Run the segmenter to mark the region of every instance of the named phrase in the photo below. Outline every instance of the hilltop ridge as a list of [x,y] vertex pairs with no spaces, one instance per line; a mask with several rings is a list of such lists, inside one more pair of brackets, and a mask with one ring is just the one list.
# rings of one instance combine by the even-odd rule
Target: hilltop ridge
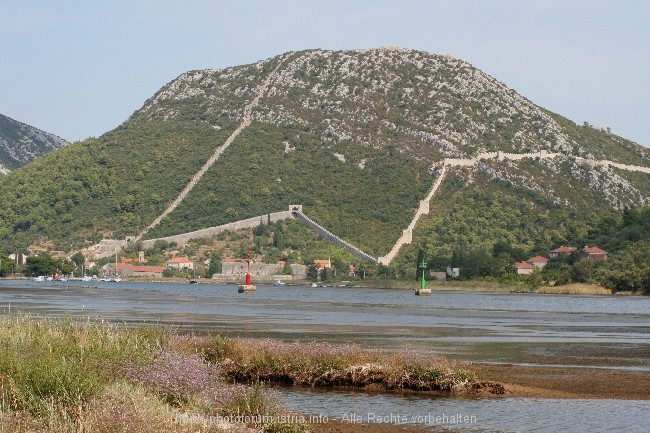
[[44,153],[66,146],[69,142],[59,137],[0,114],[0,175],[3,175],[30,162]]

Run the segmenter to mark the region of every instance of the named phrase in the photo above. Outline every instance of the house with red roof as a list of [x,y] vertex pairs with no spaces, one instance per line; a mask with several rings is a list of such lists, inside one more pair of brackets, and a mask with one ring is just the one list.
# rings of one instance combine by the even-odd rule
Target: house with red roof
[[593,246],[594,247],[585,246],[582,251],[586,256],[587,259],[594,260],[606,260],[607,258],[607,252],[597,247]]
[[181,269],[190,269],[190,270],[194,269],[194,263],[185,257],[175,257],[165,262],[165,267],[172,268],[180,270]]
[[546,258],[542,256],[537,255],[525,261],[535,267],[542,269],[547,264],[549,260]]
[[318,266],[318,271],[320,272],[322,269],[327,268],[331,268],[331,261],[328,259],[325,260],[317,259],[312,262],[317,266]]
[[513,266],[518,274],[528,274],[532,273],[535,268],[534,266],[527,262],[515,262]]
[[577,250],[577,248],[576,247],[568,246],[562,246],[560,247],[555,249],[549,252],[549,258],[553,259],[557,258],[561,255],[567,255]]

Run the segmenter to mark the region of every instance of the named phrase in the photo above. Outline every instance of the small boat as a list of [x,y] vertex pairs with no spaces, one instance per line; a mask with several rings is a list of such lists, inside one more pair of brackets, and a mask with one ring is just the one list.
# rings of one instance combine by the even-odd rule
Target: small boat
[[119,277],[114,277],[116,278],[111,278],[110,281],[113,282],[120,282],[121,280],[121,278]]
[[86,282],[88,282],[93,280],[93,278],[87,275],[84,275],[81,280],[81,281]]
[[285,283],[284,282],[280,280],[275,280],[277,281],[274,281],[273,285],[276,286],[283,286],[287,284]]
[[38,276],[34,278],[34,281],[38,281],[42,282],[45,281],[45,277],[43,276]]
[[197,280],[193,279],[188,282],[191,284],[197,284],[198,282]]

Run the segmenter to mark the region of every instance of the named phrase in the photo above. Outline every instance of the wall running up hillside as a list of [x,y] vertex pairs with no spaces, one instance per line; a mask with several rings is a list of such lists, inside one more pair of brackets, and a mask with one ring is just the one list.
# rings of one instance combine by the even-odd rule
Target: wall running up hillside
[[271,223],[282,220],[294,218],[292,211],[282,211],[254,217],[226,224],[172,236],[161,238],[141,241],[143,248],[149,248],[153,247],[156,241],[161,240],[168,242],[175,242],[180,245],[185,244],[191,239],[203,239],[211,237],[227,231],[235,231],[248,228],[255,228],[261,224],[265,224],[270,221]]

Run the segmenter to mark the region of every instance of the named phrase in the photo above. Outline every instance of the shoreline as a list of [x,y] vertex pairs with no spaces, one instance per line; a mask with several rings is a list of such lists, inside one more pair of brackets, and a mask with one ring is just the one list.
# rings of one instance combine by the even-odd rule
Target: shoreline
[[[479,364],[472,363],[466,365],[477,373],[477,381],[482,387],[475,391],[455,398],[484,399],[536,398],[545,399],[610,399],[633,400],[650,400],[650,372],[600,370],[593,368],[576,368],[546,367],[539,366],[529,367],[507,364]],[[379,423],[354,423],[337,420],[332,420],[327,423],[319,424],[311,424],[311,433],[414,433],[448,431],[445,427],[435,427],[423,425]],[[504,393],[492,394],[493,389],[501,390],[500,385]]]
[[[512,285],[504,285],[496,282],[486,281],[456,281],[444,282],[428,281],[428,287],[434,292],[455,292],[506,293],[536,294],[573,295],[622,296],[644,296],[640,293],[624,292],[612,293],[612,291],[596,284],[576,283],[558,286],[542,286],[532,290],[522,290],[520,286]],[[362,288],[386,290],[414,291],[419,283],[409,280],[371,280],[369,281],[336,281],[324,286],[330,288]],[[139,282],[154,283],[190,283],[189,279],[177,277],[123,277],[121,282],[135,283]],[[211,285],[239,285],[240,281],[214,279],[210,278],[198,278],[193,280],[196,284]],[[312,283],[306,280],[286,281],[286,287],[309,287]],[[0,278],[0,280],[7,281],[14,280],[18,281],[33,280],[31,277],[15,276]],[[274,279],[255,281],[259,285],[273,285]],[[69,281],[81,282],[81,278],[70,278]]]
[[[600,346],[590,348],[582,347],[576,359],[575,352],[550,354],[541,358],[537,355],[532,359],[519,356],[510,363],[487,363],[458,360],[448,362],[443,359],[430,371],[444,371],[444,377],[451,373],[458,386],[404,389],[403,382],[398,382],[398,387],[381,387],[381,373],[384,368],[370,368],[379,365],[401,366],[406,358],[396,358],[397,363],[392,363],[393,358],[365,358],[353,347],[338,351],[322,345],[309,346],[289,344],[263,339],[261,346],[249,340],[237,344],[225,337],[216,339],[191,333],[165,334],[165,329],[145,328],[135,332],[100,326],[82,327],[75,328],[86,343],[96,340],[91,332],[104,332],[105,344],[116,341],[115,333],[140,338],[154,338],[171,352],[187,358],[203,352],[201,360],[215,363],[223,361],[223,374],[228,377],[227,365],[232,365],[236,373],[246,372],[246,366],[257,364],[259,353],[267,354],[270,361],[253,369],[254,373],[271,383],[278,378],[293,377],[292,383],[310,384],[325,392],[342,388],[352,389],[372,395],[401,395],[412,399],[438,397],[452,400],[504,400],[511,399],[596,400],[600,399],[621,400],[650,401],[650,369],[647,361],[649,353],[645,344],[630,354],[630,348],[625,346],[609,347],[605,354]],[[372,421],[369,417],[363,422],[363,414],[357,414],[355,420],[329,419],[321,423],[309,424],[311,433],[354,433],[367,432],[390,433],[413,433],[425,431],[445,431],[444,427],[410,424],[405,421]],[[316,359],[315,367],[321,366],[322,358],[333,355],[328,377],[336,378],[335,373],[340,371],[344,375],[351,371],[359,375],[353,387],[330,386],[337,380],[327,382],[296,380],[309,375],[310,359]],[[18,320],[6,321],[5,335],[10,335],[16,327],[23,332],[35,329],[60,337],[68,334],[61,333],[55,322],[52,327],[37,325],[33,329],[31,319],[24,319],[27,327],[21,328]],[[584,364],[597,354],[602,357],[600,366]],[[411,367],[420,365],[410,356],[405,363]],[[422,364],[423,368],[419,377],[427,377],[428,364]],[[304,351],[307,355],[302,363],[294,364],[293,360],[302,356]],[[340,361],[349,359],[352,370],[346,370],[345,363]],[[245,375],[239,377],[245,385],[249,381]],[[423,389],[442,389],[446,391],[423,391]],[[522,364],[530,361],[543,363],[535,364]],[[30,363],[30,359],[26,358],[19,362]],[[450,413],[449,417],[462,415]],[[27,344],[30,340],[25,340],[20,344]],[[299,376],[291,376],[295,370]]]

